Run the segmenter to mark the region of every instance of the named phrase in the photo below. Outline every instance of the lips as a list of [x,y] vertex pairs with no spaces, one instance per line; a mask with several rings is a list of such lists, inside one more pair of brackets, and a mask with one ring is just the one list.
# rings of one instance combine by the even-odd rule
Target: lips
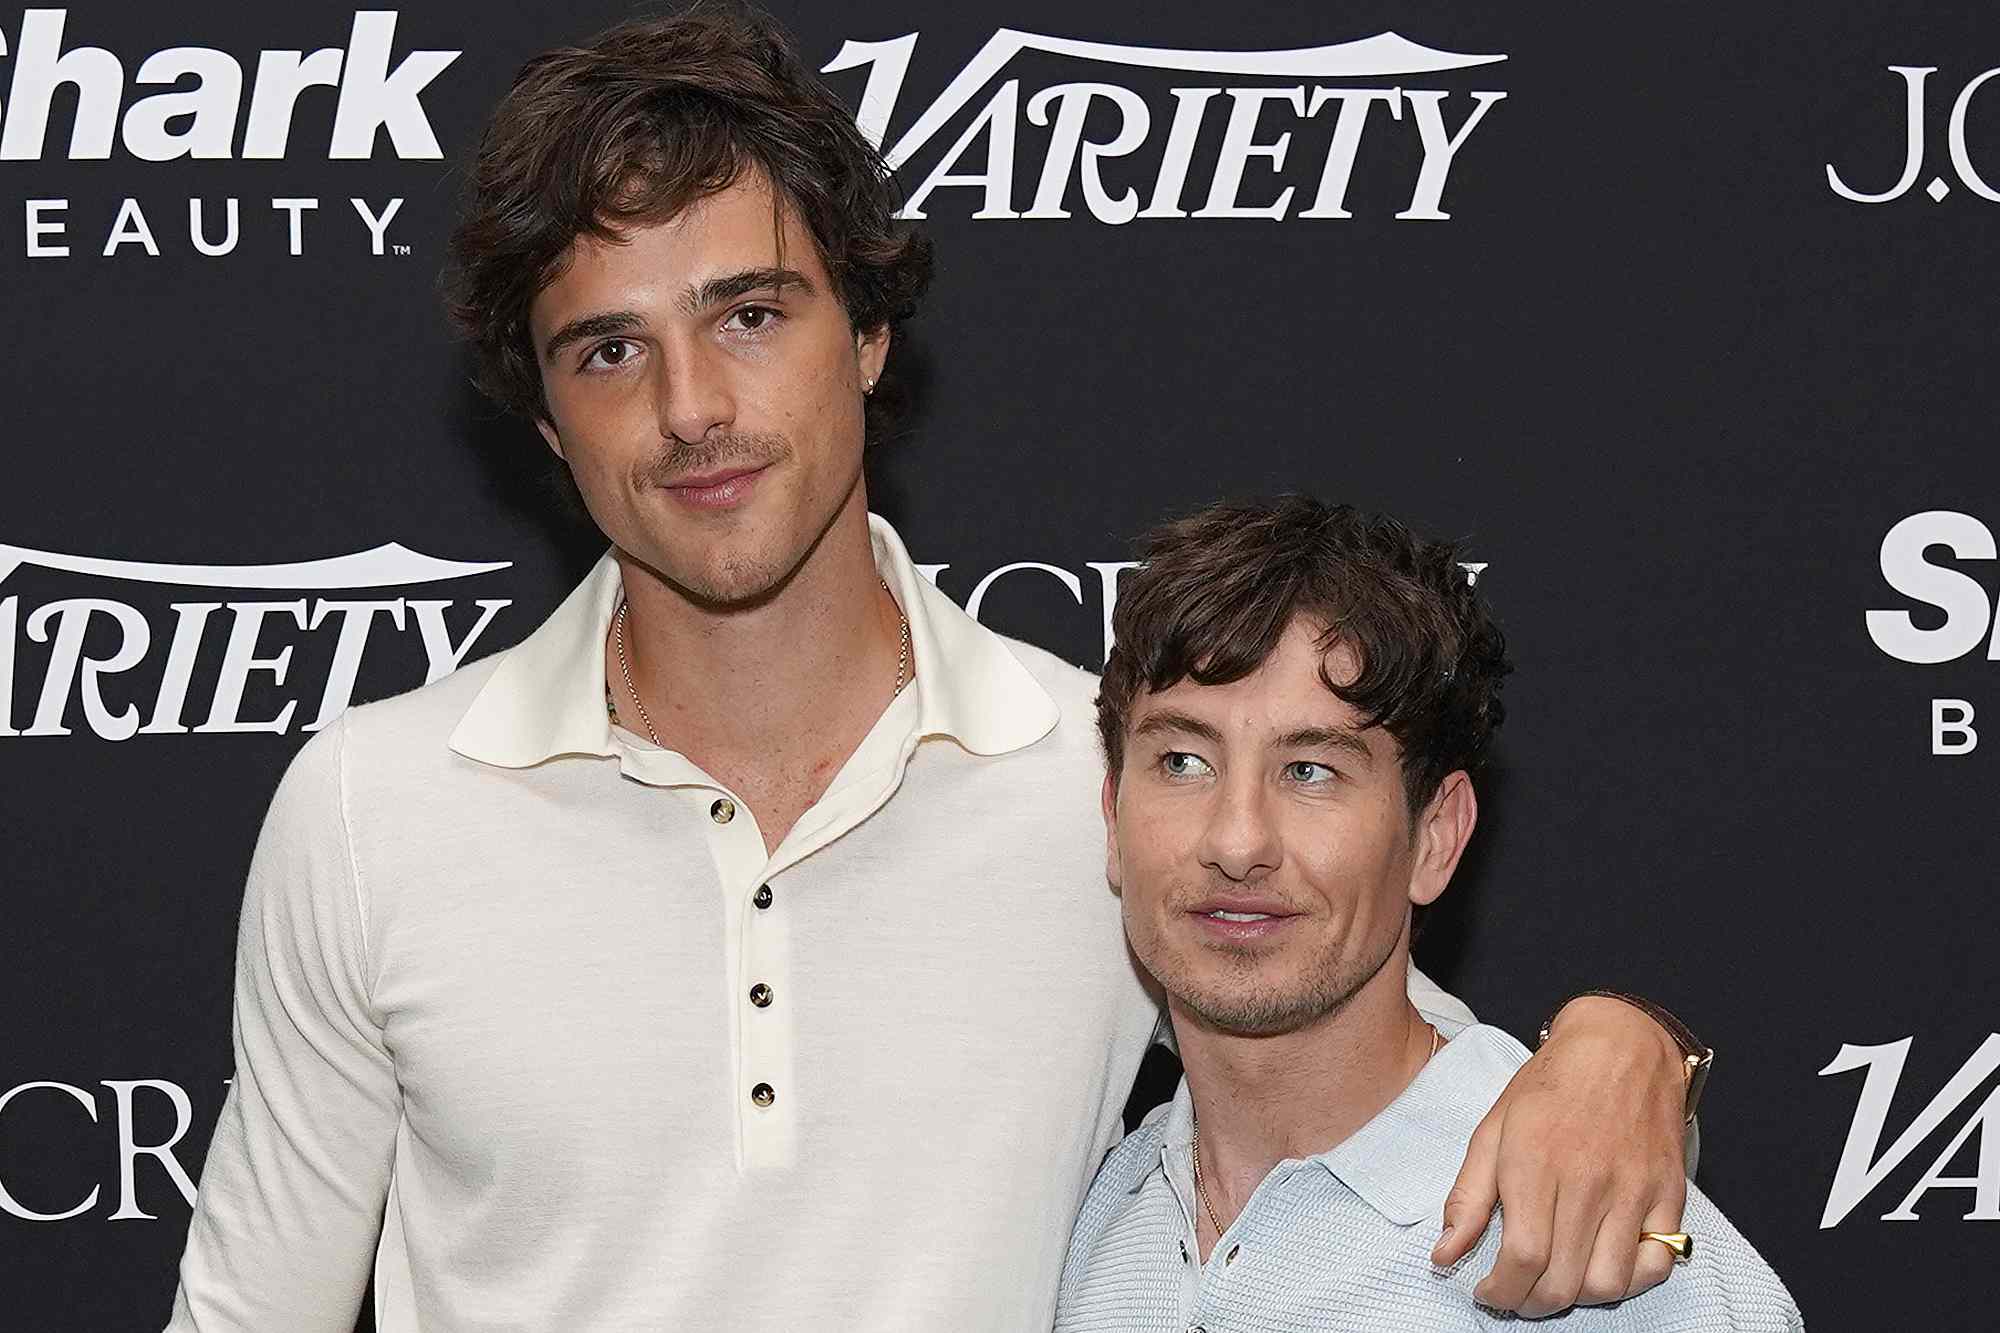
[[743,502],[754,488],[757,478],[771,465],[767,463],[727,468],[708,474],[682,478],[666,485],[664,489],[682,503],[699,508],[724,508]]
[[1226,918],[1283,918],[1299,915],[1280,900],[1253,896],[1219,895],[1203,901],[1190,909],[1195,915],[1208,916],[1220,915]]
[[1188,915],[1203,934],[1217,941],[1240,945],[1264,942],[1284,933],[1301,914],[1291,910],[1280,900],[1247,895],[1222,895],[1205,900],[1189,910]]

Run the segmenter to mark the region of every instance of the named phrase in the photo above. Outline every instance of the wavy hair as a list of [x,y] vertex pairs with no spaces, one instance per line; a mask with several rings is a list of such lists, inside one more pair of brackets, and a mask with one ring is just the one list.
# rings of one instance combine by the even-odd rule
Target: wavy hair
[[1222,685],[1247,677],[1269,659],[1292,622],[1301,615],[1323,626],[1321,652],[1345,645],[1357,661],[1354,679],[1337,682],[1322,662],[1320,675],[1327,688],[1397,740],[1409,812],[1419,815],[1451,771],[1477,772],[1506,713],[1499,692],[1511,669],[1502,632],[1463,570],[1456,545],[1419,538],[1397,520],[1297,494],[1268,501],[1215,505],[1154,529],[1139,540],[1142,566],[1123,581],[1114,615],[1114,643],[1096,703],[1100,736],[1114,781],[1121,767],[1130,708],[1140,691],[1158,693],[1188,678],[1201,685]]
[[[809,231],[854,329],[895,331],[914,314],[930,279],[933,260],[928,239],[894,218],[899,198],[880,153],[861,135],[849,110],[812,74],[776,21],[742,4],[701,4],[673,16],[629,21],[581,46],[550,51],[527,62],[490,120],[470,175],[444,281],[448,313],[473,350],[478,387],[504,406],[545,421],[549,411],[527,326],[532,301],[560,273],[575,241],[583,235],[615,243],[627,229],[664,220],[755,170],[769,179],[779,208],[793,211]],[[900,384],[886,372],[866,402],[868,437],[876,440],[902,401]]]

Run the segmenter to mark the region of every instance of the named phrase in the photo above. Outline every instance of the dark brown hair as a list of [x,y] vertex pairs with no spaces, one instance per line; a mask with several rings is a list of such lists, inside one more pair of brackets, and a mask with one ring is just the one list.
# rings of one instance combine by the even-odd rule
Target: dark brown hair
[[1503,636],[1464,571],[1455,545],[1418,538],[1396,519],[1289,494],[1272,501],[1215,505],[1155,529],[1140,540],[1141,567],[1123,581],[1114,616],[1115,645],[1104,670],[1096,708],[1100,734],[1114,781],[1122,763],[1129,712],[1138,693],[1163,691],[1188,678],[1204,686],[1230,683],[1250,675],[1270,657],[1294,619],[1303,616],[1324,625],[1323,653],[1345,644],[1355,657],[1359,674],[1343,684],[1320,667],[1328,689],[1398,741],[1407,801],[1413,817],[1429,803],[1445,775],[1479,768],[1505,715],[1499,692],[1510,669]]
[[[894,220],[897,194],[879,153],[863,138],[847,108],[812,74],[774,20],[742,4],[701,4],[674,16],[627,21],[581,47],[553,50],[528,61],[492,117],[473,167],[445,281],[449,314],[474,350],[477,384],[498,403],[540,419],[548,418],[538,362],[527,331],[534,297],[556,278],[579,235],[615,242],[624,227],[661,221],[756,169],[769,179],[780,208],[794,210],[811,234],[854,329],[897,328],[914,314],[932,272],[928,239]],[[876,438],[899,398],[887,374],[867,402],[869,438]]]

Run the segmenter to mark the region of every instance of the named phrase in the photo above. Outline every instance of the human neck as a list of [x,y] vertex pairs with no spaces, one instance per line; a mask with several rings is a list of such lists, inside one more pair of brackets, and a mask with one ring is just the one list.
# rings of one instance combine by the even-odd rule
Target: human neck
[[645,732],[623,683],[626,665],[661,744],[680,752],[750,803],[771,850],[827,785],[894,697],[900,646],[899,608],[881,588],[868,528],[865,494],[859,485],[803,565],[775,596],[753,607],[720,609],[695,602],[651,570],[618,550],[628,605],[625,667],[617,661],[615,641],[607,645],[607,671],[621,717],[633,731]]
[[1432,1052],[1435,1033],[1406,998],[1407,949],[1400,945],[1388,963],[1340,1009],[1297,1031],[1269,1037],[1245,1037],[1208,1028],[1170,997],[1169,1003],[1198,1126],[1204,1189],[1226,1227],[1277,1163],[1325,1152],[1365,1125],[1407,1087]]

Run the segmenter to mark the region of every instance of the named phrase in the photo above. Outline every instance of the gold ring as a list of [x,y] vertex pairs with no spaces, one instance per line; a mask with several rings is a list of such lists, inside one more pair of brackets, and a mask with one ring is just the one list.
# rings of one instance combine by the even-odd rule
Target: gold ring
[[1676,1262],[1688,1262],[1694,1251],[1694,1242],[1692,1237],[1685,1233],[1665,1233],[1643,1232],[1639,1235],[1642,1241],[1653,1241],[1663,1244],[1673,1253]]

